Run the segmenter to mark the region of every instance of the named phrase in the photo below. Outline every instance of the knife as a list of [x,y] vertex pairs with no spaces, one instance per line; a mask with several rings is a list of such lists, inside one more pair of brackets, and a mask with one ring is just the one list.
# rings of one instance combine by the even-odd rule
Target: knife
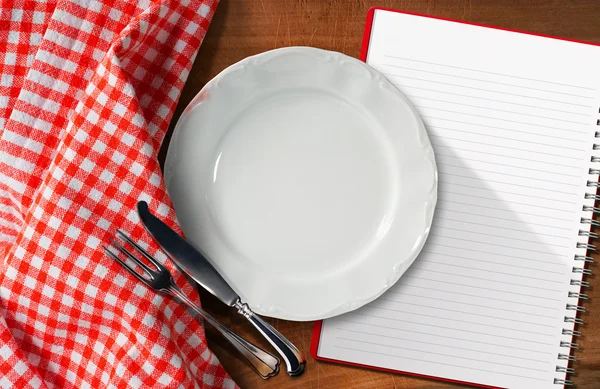
[[139,217],[148,232],[176,265],[185,273],[205,289],[219,299],[228,306],[236,308],[238,313],[245,317],[260,332],[282,357],[286,364],[287,371],[290,376],[298,376],[302,374],[306,365],[306,359],[303,353],[279,332],[269,324],[253,312],[246,303],[242,302],[238,295],[204,256],[189,243],[167,225],[149,211],[148,205],[144,200],[137,203]]

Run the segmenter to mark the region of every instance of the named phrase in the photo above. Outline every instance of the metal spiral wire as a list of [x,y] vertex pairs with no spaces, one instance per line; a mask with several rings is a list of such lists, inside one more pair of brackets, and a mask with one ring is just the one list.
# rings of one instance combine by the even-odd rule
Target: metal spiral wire
[[574,361],[572,362],[577,361],[577,357],[566,354],[558,354],[558,359],[561,360]]
[[[586,238],[587,242],[580,242],[576,243],[576,248],[585,250],[586,254],[575,254],[573,259],[581,265],[572,267],[572,273],[581,275],[581,278],[591,275],[592,271],[585,266],[590,263],[595,261],[588,253],[596,250],[597,246],[588,241],[599,239],[600,234],[582,229],[578,231],[578,236]],[[581,291],[585,288],[590,288],[590,282],[580,279],[570,279],[570,286],[579,286],[579,291],[569,291],[568,297],[573,298],[575,303],[567,303],[565,309],[574,312],[573,316],[564,316],[564,322],[576,325],[583,325],[585,321],[577,316],[588,311],[585,307],[576,303],[579,301],[584,301],[588,299],[588,295]],[[571,341],[560,341],[560,347],[568,350],[568,352],[558,354],[558,360],[567,361],[567,365],[576,362],[578,358],[570,353],[579,348],[578,344]],[[587,200],[593,200],[595,204],[600,202],[600,196],[597,192],[600,185],[595,176],[594,180],[586,180],[586,186],[593,189],[593,193],[586,193],[584,197]],[[580,220],[581,224],[589,226],[590,230],[594,227],[600,227],[600,222],[591,217],[582,217]],[[566,376],[575,374],[575,368],[567,366],[556,366],[555,372],[564,373]],[[581,331],[566,328],[562,330],[562,335],[569,336],[573,339],[581,336]],[[554,384],[565,386],[574,386],[574,380],[563,378],[554,378]],[[587,205],[583,205],[582,211],[596,215],[600,215],[600,207]],[[600,175],[600,166],[589,167],[588,174],[594,176]],[[589,162],[596,163],[600,163],[600,156],[592,156]],[[600,150],[600,144],[593,144],[592,150]],[[600,131],[595,131],[594,138],[600,138]],[[600,119],[595,123],[600,127]]]
[[574,384],[575,383],[571,380],[557,379],[555,377],[554,382],[554,384],[566,386],[573,386]]

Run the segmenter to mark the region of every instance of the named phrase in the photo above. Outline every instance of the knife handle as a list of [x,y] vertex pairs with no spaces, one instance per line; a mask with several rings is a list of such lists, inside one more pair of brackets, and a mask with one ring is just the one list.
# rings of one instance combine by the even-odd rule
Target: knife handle
[[[242,354],[253,367],[258,374],[264,379],[267,379],[276,375],[279,371],[279,362],[275,357],[261,349],[255,345],[231,331],[226,331],[227,328],[223,326],[219,326],[218,330],[224,338],[228,340],[230,344]],[[217,326],[215,322],[212,326]]]
[[299,376],[305,371],[306,359],[303,353],[298,350],[293,344],[274,328],[269,324],[253,312],[246,303],[239,301],[233,306],[239,310],[237,311],[253,324],[256,329],[261,333],[276,350],[284,360],[286,364],[287,371],[290,376]]
[[238,335],[222,324],[191,300],[172,282],[172,286],[166,292],[177,298],[191,309],[206,322],[210,323],[238,352],[243,355],[256,371],[263,379],[267,379],[276,375],[279,371],[279,359]]

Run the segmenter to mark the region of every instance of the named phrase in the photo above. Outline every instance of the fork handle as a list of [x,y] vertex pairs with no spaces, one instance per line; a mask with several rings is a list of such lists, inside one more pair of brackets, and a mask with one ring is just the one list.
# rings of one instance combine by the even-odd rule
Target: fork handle
[[269,342],[277,351],[286,363],[287,371],[290,376],[299,376],[304,372],[306,364],[306,359],[303,353],[285,337],[273,327],[252,311],[247,304],[239,301],[234,306],[238,311],[238,313],[244,316]]
[[276,375],[279,371],[280,360],[276,357],[238,335],[222,324],[207,312],[200,308],[196,303],[191,300],[177,287],[172,287],[168,292],[178,299],[215,328],[231,345],[243,355],[264,380]]

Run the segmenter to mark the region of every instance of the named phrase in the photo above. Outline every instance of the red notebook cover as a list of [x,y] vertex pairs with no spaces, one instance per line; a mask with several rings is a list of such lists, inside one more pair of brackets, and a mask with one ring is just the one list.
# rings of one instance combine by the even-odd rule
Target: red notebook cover
[[[360,60],[366,62],[374,16],[376,10],[381,10],[428,18],[489,28],[520,33],[524,34],[568,41],[596,46],[600,46],[600,44],[557,37],[498,27],[433,16],[396,10],[382,7],[373,7],[368,11],[360,55]],[[321,333],[322,321],[317,321],[314,326],[310,348],[310,353],[316,361],[330,362],[381,371],[401,374],[453,383],[468,385],[476,387],[497,389],[497,387],[490,386],[474,383],[431,376],[398,370],[388,369],[375,366],[365,365],[339,360],[331,359],[318,356],[318,350]]]

